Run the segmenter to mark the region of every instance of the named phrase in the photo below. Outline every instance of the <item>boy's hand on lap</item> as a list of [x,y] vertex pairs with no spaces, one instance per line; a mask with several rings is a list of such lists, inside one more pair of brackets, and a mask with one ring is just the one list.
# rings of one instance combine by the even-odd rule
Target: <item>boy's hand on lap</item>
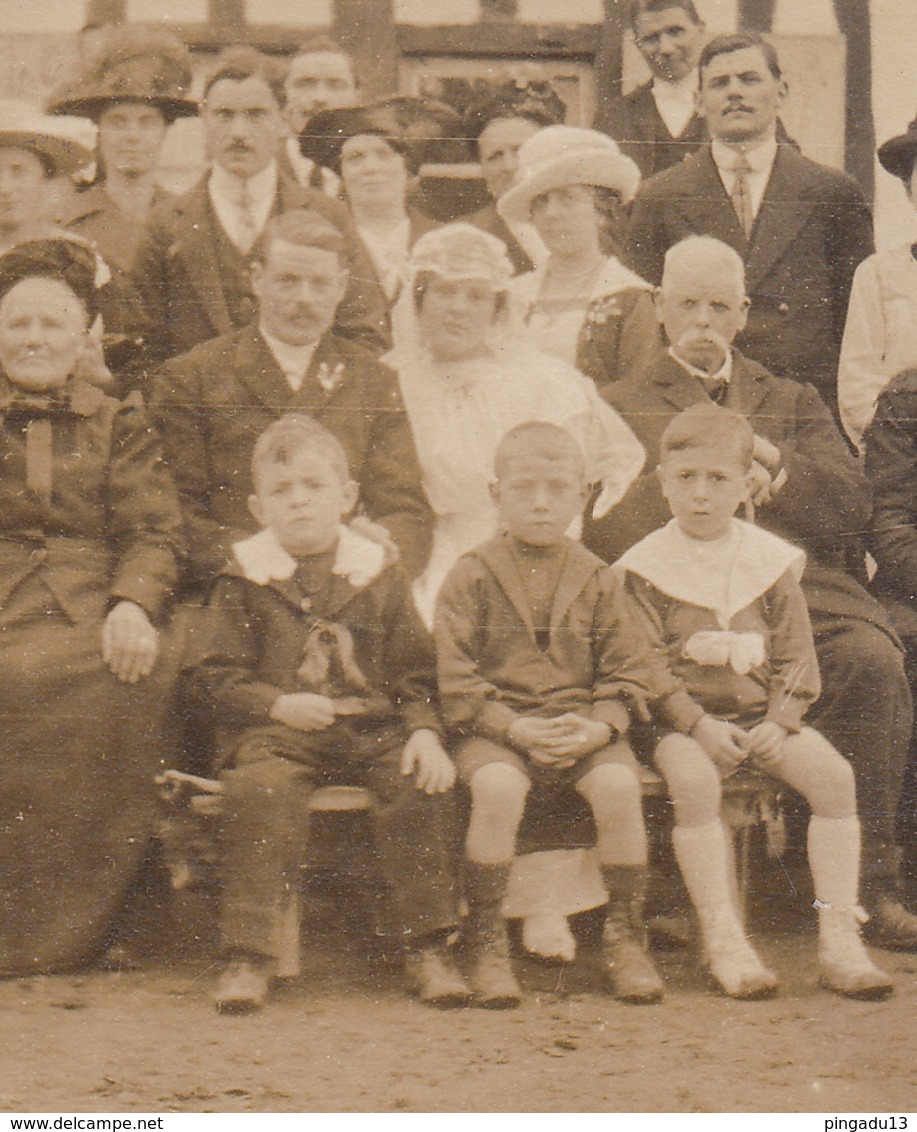
[[415,773],[417,788],[428,794],[445,793],[453,786],[456,776],[455,766],[444,749],[437,734],[430,729],[421,729],[412,733],[405,745],[401,760],[401,772],[404,777]]
[[787,737],[788,732],[786,728],[772,720],[766,720],[751,729],[748,733],[748,752],[756,765],[766,770],[775,769],[781,763],[782,746]]
[[331,726],[336,720],[334,704],[330,698],[312,693],[295,693],[280,696],[273,704],[270,714],[272,719],[296,730],[305,732],[323,730]]
[[747,733],[735,725],[705,714],[691,730],[690,735],[704,750],[724,776],[733,773],[747,757]]
[[568,731],[565,725],[558,726],[558,720],[527,716],[521,716],[513,721],[506,733],[507,738],[512,745],[528,753],[540,748],[549,754],[553,753],[555,745]]
[[553,721],[557,724],[562,724],[565,728],[549,746],[549,750],[556,756],[576,761],[586,757],[606,746],[613,740],[610,726],[604,722],[598,721],[573,713],[567,713]]
[[123,682],[134,684],[152,671],[158,654],[159,634],[150,622],[145,611],[139,605],[127,600],[121,600],[109,612],[103,624],[102,635],[102,656],[112,673]]

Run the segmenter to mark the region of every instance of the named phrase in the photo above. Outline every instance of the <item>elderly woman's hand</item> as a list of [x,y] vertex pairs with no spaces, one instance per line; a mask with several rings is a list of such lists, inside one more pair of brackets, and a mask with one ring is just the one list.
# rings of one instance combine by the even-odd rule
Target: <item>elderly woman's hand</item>
[[159,635],[140,606],[130,601],[122,600],[108,614],[103,625],[102,636],[102,656],[114,675],[121,681],[132,684],[150,674],[156,661],[159,645]]

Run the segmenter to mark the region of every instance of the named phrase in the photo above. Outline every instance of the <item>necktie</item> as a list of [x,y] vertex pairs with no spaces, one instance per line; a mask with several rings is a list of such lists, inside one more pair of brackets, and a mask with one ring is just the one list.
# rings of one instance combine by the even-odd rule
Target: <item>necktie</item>
[[735,180],[730,198],[735,212],[746,237],[750,238],[754,219],[749,178],[751,167],[746,154],[740,153],[733,169]]
[[243,183],[240,187],[237,203],[237,245],[244,254],[248,254],[257,239],[258,233],[258,227],[254,212],[252,200],[247,183]]

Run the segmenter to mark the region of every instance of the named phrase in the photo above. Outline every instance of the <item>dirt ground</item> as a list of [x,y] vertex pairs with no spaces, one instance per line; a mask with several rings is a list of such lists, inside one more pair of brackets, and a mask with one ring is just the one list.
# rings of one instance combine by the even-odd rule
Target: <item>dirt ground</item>
[[768,1002],[738,1003],[715,995],[692,950],[656,952],[669,989],[664,1003],[652,1007],[625,1006],[602,994],[600,973],[585,958],[565,967],[519,960],[519,974],[529,996],[515,1012],[432,1011],[403,996],[395,963],[371,953],[366,941],[320,919],[305,942],[303,978],[279,991],[264,1012],[250,1017],[217,1017],[208,998],[216,971],[212,940],[185,941],[181,958],[149,957],[140,969],[33,978],[0,983],[3,1038],[0,1054],[0,1110],[8,1112],[643,1112],[909,1112],[917,1109],[917,956],[875,951],[876,958],[897,977],[897,995],[880,1005],[842,1000],[817,986],[814,933],[803,928],[791,943],[779,910],[756,936],[763,954],[781,976],[781,996]]

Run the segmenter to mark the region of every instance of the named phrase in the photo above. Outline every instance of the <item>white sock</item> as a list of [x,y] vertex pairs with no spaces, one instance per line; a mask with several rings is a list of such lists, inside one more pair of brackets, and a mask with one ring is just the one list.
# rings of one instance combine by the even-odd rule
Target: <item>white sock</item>
[[813,879],[816,898],[821,905],[836,909],[852,910],[858,903],[860,847],[860,825],[858,817],[830,818],[813,815],[809,822],[807,838],[809,864]]

